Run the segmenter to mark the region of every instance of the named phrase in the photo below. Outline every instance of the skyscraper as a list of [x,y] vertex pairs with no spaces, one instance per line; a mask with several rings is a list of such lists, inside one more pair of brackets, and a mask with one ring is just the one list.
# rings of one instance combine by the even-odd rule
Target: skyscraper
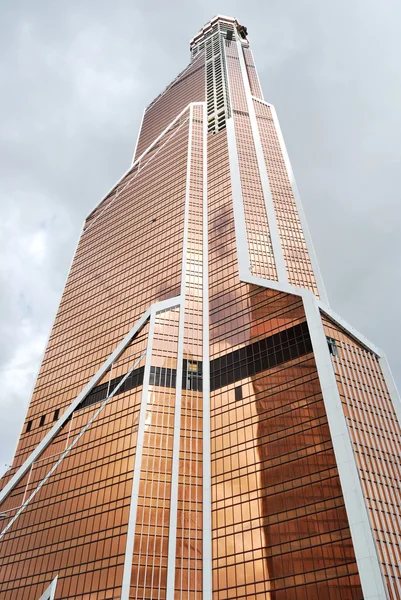
[[401,518],[400,403],[383,353],[335,314],[328,303],[274,107],[264,100],[245,28],[232,18],[217,16],[190,41],[191,62],[145,110],[131,167],[86,219],[32,397],[11,470],[4,476],[0,502],[1,599],[7,600],[250,599],[289,600],[401,600]]

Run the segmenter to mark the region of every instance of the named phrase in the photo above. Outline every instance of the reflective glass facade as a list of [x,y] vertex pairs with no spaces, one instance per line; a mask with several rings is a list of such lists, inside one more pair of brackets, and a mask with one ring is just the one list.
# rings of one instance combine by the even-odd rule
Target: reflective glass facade
[[325,316],[324,325],[328,336],[336,342],[337,354],[332,358],[343,407],[354,449],[361,482],[367,502],[370,520],[377,545],[380,560],[391,600],[401,598],[401,541],[400,536],[401,514],[401,466],[400,462],[401,428],[383,376],[378,357]]
[[400,564],[401,480],[399,405],[380,352],[347,326],[325,304],[325,294],[274,107],[264,100],[246,31],[235,19],[220,16],[207,23],[191,42],[191,62],[145,110],[132,167],[86,219],[41,367],[12,466],[3,478],[0,499],[0,596],[6,600],[38,600],[48,587],[50,600],[229,599],[282,600],[401,600]]

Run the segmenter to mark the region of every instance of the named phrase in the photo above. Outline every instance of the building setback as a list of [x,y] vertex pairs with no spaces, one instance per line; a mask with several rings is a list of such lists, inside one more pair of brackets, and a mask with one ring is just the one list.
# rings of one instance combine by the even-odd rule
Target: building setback
[[217,15],[190,41],[191,62],[145,110],[132,166],[86,219],[57,313],[11,469],[3,477],[0,498],[1,600],[177,600],[401,600],[401,519],[400,402],[383,353],[340,318],[329,307],[275,109],[264,100],[245,27],[232,18]]

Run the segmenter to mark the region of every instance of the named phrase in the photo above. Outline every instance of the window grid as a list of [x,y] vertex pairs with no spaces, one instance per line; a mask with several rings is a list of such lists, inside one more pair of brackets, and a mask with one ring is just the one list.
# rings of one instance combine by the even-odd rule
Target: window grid
[[270,185],[283,254],[286,266],[289,283],[296,286],[306,288],[318,295],[318,291],[296,204],[273,120],[270,107],[257,101],[253,100]]
[[260,86],[259,81],[256,70],[251,49],[248,46],[242,45],[243,52],[250,86],[251,92],[254,97],[258,98],[263,99],[263,95]]
[[[64,598],[74,598],[93,590],[103,590],[105,598],[120,589],[124,557],[137,429],[142,387],[121,395],[117,399],[113,398],[60,465],[57,470],[20,516],[2,542],[2,597],[9,598],[40,596],[51,573],[58,573],[57,594]],[[88,421],[97,407],[89,407],[74,415],[33,466],[31,472],[19,483],[15,492],[3,503],[2,510],[11,505],[16,506],[34,490],[70,442]],[[127,365],[132,366],[133,358],[141,354],[146,346],[148,325],[142,336],[134,341],[114,364],[107,376],[127,370]]]
[[[211,392],[213,578],[214,600],[234,599],[315,600],[363,600],[353,548],[316,368],[312,355],[309,354]],[[305,322],[305,314],[299,297],[244,284],[238,281],[235,240],[226,135],[225,131],[208,138],[209,269],[210,317],[210,360]],[[235,387],[242,387],[242,400],[235,399]]]
[[147,109],[144,116],[135,156],[134,158],[138,158],[157,137],[190,102],[203,102],[206,96],[205,83],[205,60],[203,52],[197,56],[188,66],[181,75],[177,77],[164,93],[154,100]]
[[230,94],[234,120],[238,157],[246,226],[249,256],[252,274],[259,277],[270,280],[277,280],[277,275],[264,198],[253,139],[242,74],[239,62],[237,44],[226,41],[227,66],[229,75]]
[[389,594],[390,600],[400,600],[401,596],[401,467],[399,457],[399,449],[401,442],[401,430],[376,356],[359,344],[326,317],[323,316],[326,334],[337,341],[338,355],[333,355],[332,359],[344,411],[347,421],[372,527],[375,535],[381,563]]
[[178,491],[175,580],[175,593],[177,598],[195,600],[202,600],[202,392],[191,389],[189,371],[191,363],[201,363],[203,355],[203,313],[202,309],[203,295],[203,238],[202,233],[203,213],[203,107],[196,105],[193,109],[193,117],[191,143],[191,165],[189,195],[188,234],[185,291],[184,359],[187,373],[187,389],[182,390]]

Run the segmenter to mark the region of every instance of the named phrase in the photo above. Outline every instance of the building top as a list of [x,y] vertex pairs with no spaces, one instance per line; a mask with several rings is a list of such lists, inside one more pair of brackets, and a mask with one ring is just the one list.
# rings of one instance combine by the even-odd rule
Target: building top
[[243,39],[247,39],[247,28],[239,23],[239,22],[236,18],[218,14],[214,17],[202,27],[198,33],[190,40],[190,50],[192,51],[193,47],[197,45],[201,40],[215,32],[219,30],[224,31],[228,29],[232,29],[236,28],[239,34]]

